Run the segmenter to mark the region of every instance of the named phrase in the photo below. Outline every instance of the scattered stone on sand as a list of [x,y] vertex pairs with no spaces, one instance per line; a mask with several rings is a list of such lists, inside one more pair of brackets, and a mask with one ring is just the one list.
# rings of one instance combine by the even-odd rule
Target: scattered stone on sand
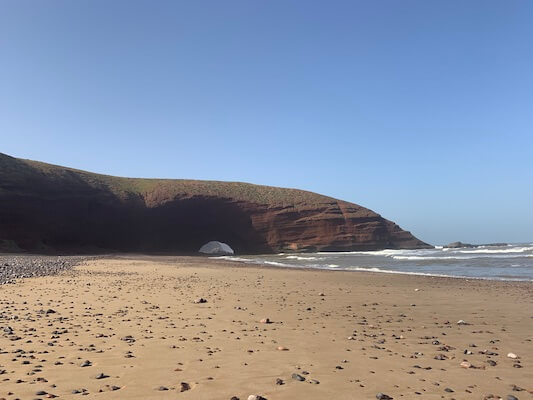
[[207,300],[204,298],[197,298],[199,299],[195,299],[194,302],[196,304],[200,304],[207,303]]
[[380,392],[376,394],[376,399],[381,400],[392,400],[393,398],[386,394]]
[[457,325],[469,325],[467,322],[461,319],[462,320],[457,321]]
[[[7,284],[13,284],[18,279],[52,275],[55,275],[63,271],[70,270],[74,266],[90,260],[96,259],[98,257],[80,256],[54,256],[32,255],[0,255],[0,285]],[[56,312],[52,309],[48,309],[45,313],[50,314]]]
[[295,373],[292,374],[292,379],[303,382],[306,378],[299,374]]
[[247,399],[248,400],[268,400],[262,396],[258,395],[249,395]]
[[507,357],[513,359],[518,359],[519,357],[514,353],[511,352],[507,354]]
[[[475,282],[432,278],[387,277],[368,275],[365,282],[341,274],[289,271],[241,267],[235,276],[231,269],[206,268],[207,259],[195,266],[193,259],[189,268],[177,268],[168,261],[150,263],[129,258],[98,261],[37,279],[17,279],[16,284],[0,286],[0,399],[77,398],[103,393],[102,398],[137,396],[141,398],[181,396],[177,392],[190,391],[185,397],[218,398],[221,389],[229,396],[239,388],[276,397],[319,398],[325,394],[334,398],[350,393],[352,399],[369,399],[379,388],[390,394],[378,393],[378,400],[423,398],[516,400],[510,391],[524,399],[527,394],[532,335],[522,322],[530,317],[531,299],[515,293],[528,293],[532,290],[523,283]],[[416,283],[425,292],[417,310],[408,306]],[[456,314],[473,319],[475,330],[454,323]],[[200,294],[210,301],[207,306],[195,306],[192,301]],[[316,297],[320,290],[325,290],[328,299]],[[448,300],[464,294],[460,304]],[[248,399],[242,392],[231,400]],[[506,349],[513,349],[515,357],[507,356]],[[74,378],[62,379],[69,371]],[[439,303],[438,314],[431,306]],[[256,393],[254,400],[265,399]],[[159,390],[168,392],[149,395]]]

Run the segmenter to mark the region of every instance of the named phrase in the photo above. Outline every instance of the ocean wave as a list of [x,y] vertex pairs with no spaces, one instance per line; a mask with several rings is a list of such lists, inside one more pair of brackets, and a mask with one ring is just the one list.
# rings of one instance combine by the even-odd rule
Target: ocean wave
[[[473,276],[436,273],[393,270],[381,267],[371,266],[341,266],[337,264],[329,264],[325,263],[317,264],[313,264],[303,263],[298,265],[285,263],[257,258],[247,258],[232,256],[218,256],[213,258],[222,259],[232,261],[245,263],[253,265],[261,265],[279,267],[303,269],[304,268],[310,268],[326,270],[347,271],[371,272],[404,275],[413,275],[435,277],[444,277],[451,278],[491,280],[514,281],[528,281],[533,282],[533,279],[525,277],[501,276]],[[526,257],[533,257],[533,255],[501,255],[499,256],[488,256],[491,257],[511,258]],[[403,259],[413,260],[414,257],[419,260],[430,260],[431,257],[409,256],[405,256]],[[449,258],[456,259],[460,257],[449,256],[451,257],[432,257],[439,260]],[[479,256],[464,256],[460,259],[467,259],[480,258]],[[403,256],[396,256],[397,259]]]
[[345,270],[365,272],[373,272],[390,274],[405,275],[423,276],[436,277],[449,278],[464,279],[487,280],[515,281],[529,281],[533,282],[533,279],[522,278],[504,277],[474,277],[462,275],[451,275],[432,273],[405,271],[390,270],[373,267],[349,267]]
[[360,251],[338,252],[318,252],[314,254],[327,256],[330,255],[340,255],[349,256],[358,255],[385,256],[400,255],[419,254],[423,254],[429,251],[435,252],[435,250],[429,250],[425,249],[419,250],[389,249],[384,250],[368,251]]
[[315,260],[318,258],[316,257],[307,257],[301,256],[292,255],[284,257],[287,259],[304,260]]
[[514,247],[516,248],[502,249],[489,249],[487,248],[471,250],[455,250],[459,253],[468,254],[473,254],[482,253],[489,254],[512,253],[520,253],[529,252],[533,251],[533,247]]
[[470,260],[482,258],[493,258],[500,259],[517,258],[521,258],[526,257],[522,254],[508,255],[486,255],[480,254],[478,255],[474,255],[456,256],[452,255],[448,256],[392,256],[393,259],[398,260],[426,260],[430,261],[441,260]]

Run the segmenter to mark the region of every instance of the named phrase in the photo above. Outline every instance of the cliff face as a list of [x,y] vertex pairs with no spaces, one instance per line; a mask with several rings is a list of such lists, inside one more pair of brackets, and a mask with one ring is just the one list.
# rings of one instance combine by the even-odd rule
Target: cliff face
[[60,251],[105,250],[159,252],[196,252],[201,245],[211,240],[219,240],[229,244],[239,253],[262,253],[286,251],[343,250],[365,250],[389,248],[419,248],[428,246],[396,225],[364,207],[309,192],[231,182],[118,178],[9,157],[0,153],[0,243],[35,251]]

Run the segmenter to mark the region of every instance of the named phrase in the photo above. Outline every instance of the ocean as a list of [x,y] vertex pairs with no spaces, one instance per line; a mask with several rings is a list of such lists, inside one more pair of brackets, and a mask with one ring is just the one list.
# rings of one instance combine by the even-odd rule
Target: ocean
[[391,250],[348,252],[286,253],[271,255],[245,256],[224,256],[219,258],[248,263],[291,268],[310,268],[334,270],[361,271],[401,274],[501,280],[520,281],[533,281],[533,243],[524,243],[499,246],[479,246],[471,248],[445,248],[438,246],[432,249],[410,250]]

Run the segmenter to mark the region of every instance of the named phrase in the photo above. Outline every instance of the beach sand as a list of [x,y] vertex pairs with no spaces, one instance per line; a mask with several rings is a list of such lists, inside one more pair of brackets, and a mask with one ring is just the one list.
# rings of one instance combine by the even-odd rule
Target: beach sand
[[[126,256],[89,261],[59,275],[26,279],[0,288],[0,399],[78,398],[113,399],[245,399],[253,393],[269,399],[375,399],[379,391],[395,399],[477,399],[513,396],[521,400],[533,398],[533,284],[354,272],[286,269],[258,267],[198,257],[166,257]],[[517,354],[517,359],[508,358],[508,353]],[[297,373],[304,381],[292,378]],[[259,322],[267,317],[272,323]],[[194,303],[202,297],[206,303]]]

